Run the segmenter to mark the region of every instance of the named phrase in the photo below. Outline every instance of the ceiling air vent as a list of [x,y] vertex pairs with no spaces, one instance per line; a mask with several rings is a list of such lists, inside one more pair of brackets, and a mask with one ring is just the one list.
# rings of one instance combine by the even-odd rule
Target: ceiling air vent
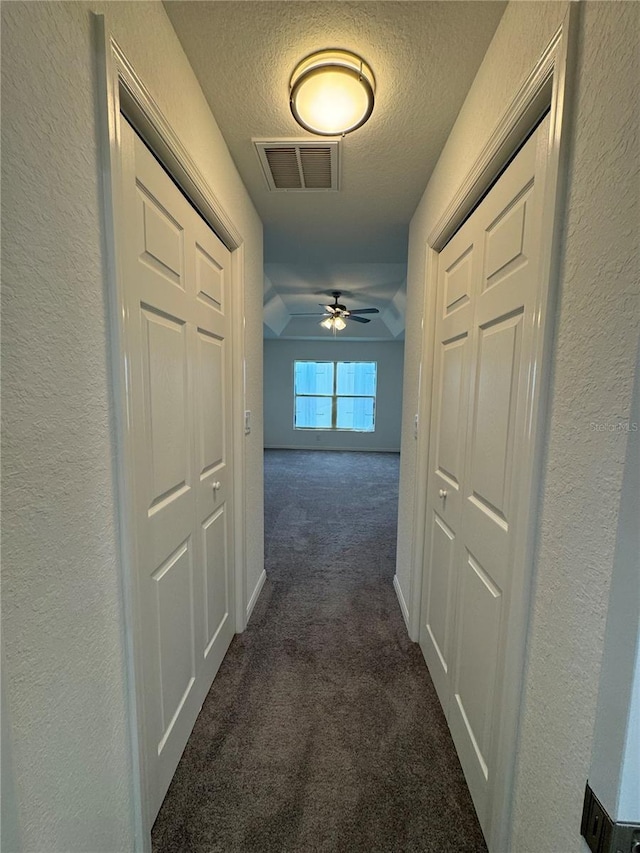
[[270,191],[290,192],[311,191],[337,191],[339,187],[339,152],[340,140],[323,141],[277,140],[273,141],[253,140]]

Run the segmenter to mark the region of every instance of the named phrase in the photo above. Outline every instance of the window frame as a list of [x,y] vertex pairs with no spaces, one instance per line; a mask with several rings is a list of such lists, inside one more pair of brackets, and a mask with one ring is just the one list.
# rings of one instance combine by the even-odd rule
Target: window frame
[[[351,360],[303,359],[293,359],[293,430],[308,431],[315,431],[359,433],[372,433],[376,431],[376,412],[377,392],[378,362],[374,360],[367,360],[355,361]],[[375,394],[337,394],[338,364],[371,364],[375,366]],[[331,364],[333,369],[332,394],[315,393],[298,393],[296,389],[296,364]],[[371,399],[373,404],[372,421],[372,429],[366,429],[337,427],[338,399],[355,398],[362,399]],[[323,397],[331,400],[331,426],[297,426],[296,421],[296,401],[298,397]]]

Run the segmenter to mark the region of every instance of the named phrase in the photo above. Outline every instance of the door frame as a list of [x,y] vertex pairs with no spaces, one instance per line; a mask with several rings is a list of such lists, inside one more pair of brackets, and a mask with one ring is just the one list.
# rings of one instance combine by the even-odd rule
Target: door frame
[[508,107],[458,189],[427,238],[425,249],[425,286],[423,298],[423,325],[418,394],[418,423],[423,425],[417,436],[410,588],[409,637],[419,642],[423,591],[424,560],[430,545],[430,532],[426,523],[427,479],[429,468],[429,428],[432,403],[438,263],[440,251],[481,201],[544,115],[549,111],[550,121],[547,155],[547,175],[544,187],[541,274],[549,283],[536,307],[537,334],[530,383],[527,414],[525,488],[517,513],[516,561],[524,567],[521,583],[512,586],[507,634],[507,652],[503,673],[505,688],[499,704],[500,723],[488,844],[490,852],[508,849],[511,827],[512,797],[527,638],[541,474],[551,370],[560,250],[560,235],[566,192],[568,130],[579,4],[569,3],[564,19]]
[[127,710],[131,743],[133,815],[136,851],[151,851],[151,821],[146,797],[141,678],[141,651],[136,640],[138,619],[134,577],[137,553],[133,472],[133,438],[129,414],[128,394],[130,361],[127,356],[124,313],[123,234],[124,224],[121,185],[121,120],[125,117],[199,213],[231,252],[231,322],[232,402],[233,564],[235,633],[243,632],[247,622],[246,544],[244,414],[245,388],[244,293],[244,238],[161,110],[108,29],[104,14],[94,14],[98,80],[99,140],[103,203],[103,224],[109,351],[112,379],[112,404],[114,415],[115,475],[117,483],[117,504],[120,538],[120,577],[124,616],[122,634],[126,673]]

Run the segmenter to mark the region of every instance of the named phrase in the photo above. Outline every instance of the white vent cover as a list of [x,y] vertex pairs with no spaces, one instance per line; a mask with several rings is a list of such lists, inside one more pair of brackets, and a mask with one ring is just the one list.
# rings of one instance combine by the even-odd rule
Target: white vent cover
[[335,191],[339,190],[339,152],[340,140],[257,140],[253,140],[270,191],[284,192]]

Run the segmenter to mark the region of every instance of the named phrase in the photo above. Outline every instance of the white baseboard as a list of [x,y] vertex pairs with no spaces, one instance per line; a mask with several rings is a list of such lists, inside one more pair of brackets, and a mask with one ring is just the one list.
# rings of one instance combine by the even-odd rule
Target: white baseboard
[[378,452],[400,454],[400,448],[358,447],[329,447],[315,444],[317,445],[265,445],[264,450],[296,450],[319,451]]
[[410,621],[408,608],[403,595],[397,575],[394,575],[393,585],[395,590],[406,627],[408,632],[410,632]]
[[248,623],[263,587],[266,580],[266,571],[263,569],[253,592],[247,605],[246,612],[246,623]]

